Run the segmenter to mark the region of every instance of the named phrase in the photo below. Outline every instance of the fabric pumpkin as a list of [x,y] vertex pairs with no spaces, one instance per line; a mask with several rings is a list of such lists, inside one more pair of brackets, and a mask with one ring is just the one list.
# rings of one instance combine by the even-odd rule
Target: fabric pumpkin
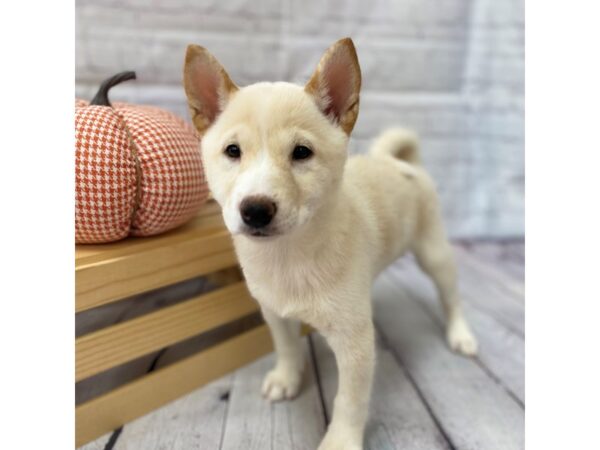
[[114,102],[112,106],[108,99],[108,92],[111,87],[123,81],[135,78],[135,72],[124,72],[105,81],[90,104],[77,98],[75,107],[76,159],[76,243],[101,243],[119,240],[129,235],[146,236],[158,234],[183,224],[195,215],[209,195],[201,161],[198,136],[192,126],[178,116],[156,107]]

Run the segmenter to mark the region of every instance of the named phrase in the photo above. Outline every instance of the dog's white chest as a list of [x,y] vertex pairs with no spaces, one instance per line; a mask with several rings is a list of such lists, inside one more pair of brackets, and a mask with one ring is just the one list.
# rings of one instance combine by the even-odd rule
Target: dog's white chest
[[259,266],[245,265],[244,270],[249,288],[258,301],[264,306],[270,309],[282,317],[287,317],[305,320],[304,316],[310,312],[314,295],[307,283],[301,279],[292,271],[281,267],[265,266]]
[[323,306],[326,302],[327,292],[332,288],[324,283],[324,274],[316,263],[290,258],[278,258],[268,261],[262,258],[245,258],[242,252],[240,258],[248,286],[251,293],[262,306],[267,308],[282,317],[292,318],[309,323],[315,323],[322,311]]

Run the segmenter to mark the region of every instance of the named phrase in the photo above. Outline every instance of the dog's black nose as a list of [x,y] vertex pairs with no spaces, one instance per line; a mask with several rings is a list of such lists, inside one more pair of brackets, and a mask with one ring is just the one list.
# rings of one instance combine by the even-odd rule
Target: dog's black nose
[[244,199],[240,206],[240,210],[241,216],[245,224],[254,228],[261,228],[267,226],[272,220],[276,213],[277,209],[276,203],[270,198],[262,196],[252,196]]

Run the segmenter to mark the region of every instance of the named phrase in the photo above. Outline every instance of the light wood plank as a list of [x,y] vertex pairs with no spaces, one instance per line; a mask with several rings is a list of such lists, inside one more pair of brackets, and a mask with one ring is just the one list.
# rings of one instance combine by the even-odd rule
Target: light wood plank
[[79,312],[130,296],[237,265],[230,235],[224,226],[220,215],[214,214],[207,216],[200,216],[184,227],[155,237],[139,238],[130,238],[120,242],[98,246],[76,246],[76,311]]
[[[127,301],[120,301],[86,311],[76,315],[76,338],[109,326],[147,314],[208,292],[215,289],[214,285],[207,281],[205,277],[190,280],[136,296]],[[161,349],[83,380],[77,382],[75,386],[76,394],[76,404],[80,404],[146,374]],[[220,341],[216,339],[203,349]],[[189,356],[197,352],[190,352],[185,356]],[[206,336],[205,332],[200,336]]]
[[[485,367],[489,369],[520,402],[524,404],[525,378],[525,366],[524,343],[523,338],[494,318],[466,304],[465,311],[470,324],[479,342],[479,351],[478,358]],[[419,301],[436,320],[439,328],[443,330],[445,321],[443,315],[443,311],[433,284],[415,265],[409,264],[400,265],[396,264],[387,269],[386,274],[390,275],[399,288],[399,295],[408,295],[414,300]]]
[[216,202],[212,201],[205,204],[199,212],[197,216],[184,225],[156,236],[146,237],[130,237],[116,242],[99,244],[84,244],[76,245],[76,253],[75,251],[76,264],[95,262],[129,253],[133,248],[139,251],[164,246],[164,242],[186,239],[197,234],[199,229],[208,229],[222,226],[223,222],[220,215],[221,211],[219,206]]
[[479,366],[476,361],[451,353],[446,345],[442,331],[432,319],[415,301],[400,293],[399,286],[384,273],[377,281],[373,289],[375,320],[386,339],[395,350],[424,398],[454,447],[458,449],[521,450],[524,446],[524,412],[520,405]]
[[131,382],[147,374],[151,368],[159,352],[154,352],[134,360],[81,381],[75,384],[75,393],[76,405],[82,404],[94,398],[104,394],[129,382]]
[[271,354],[237,371],[234,375],[234,381],[231,393],[222,450],[252,450],[279,449],[312,450],[316,449],[324,433],[324,418],[312,363],[308,355],[308,347],[305,342],[304,346],[309,364],[306,371],[301,392],[295,400],[270,403],[261,396],[262,381],[267,372],[274,367],[275,355]]
[[78,448],[78,450],[104,450],[112,435],[112,431],[108,433]]
[[[377,346],[377,362],[370,408],[369,420],[365,433],[365,450],[402,450],[406,449],[419,450],[427,450],[448,449],[449,447],[404,371],[397,363],[389,349],[378,339]],[[328,416],[331,417],[333,401],[337,390],[338,375],[334,355],[326,343],[323,337],[315,333],[311,337],[315,351],[316,362]]]
[[237,263],[228,231],[219,229],[207,235],[157,249],[132,254],[101,262],[82,265],[76,269],[76,312],[82,311],[123,298],[233,266]]
[[79,313],[75,315],[76,331],[76,338],[98,330],[157,310],[200,295],[225,285],[233,284],[234,280],[230,283],[216,284],[207,276],[198,277],[155,290],[147,292],[119,301]]
[[232,375],[227,375],[197,390],[126,425],[118,439],[114,449],[119,450],[209,449],[219,449],[228,405],[226,398],[231,389],[232,381]]
[[172,306],[161,309],[155,312],[84,335],[76,340],[76,382],[156,350],[160,349],[250,314],[258,310],[258,305],[250,296],[244,283],[240,282],[235,284]]
[[76,440],[78,446],[86,443],[187,393],[259,357],[272,350],[272,345],[268,329],[263,325],[172,365],[154,372],[140,379],[76,407]]

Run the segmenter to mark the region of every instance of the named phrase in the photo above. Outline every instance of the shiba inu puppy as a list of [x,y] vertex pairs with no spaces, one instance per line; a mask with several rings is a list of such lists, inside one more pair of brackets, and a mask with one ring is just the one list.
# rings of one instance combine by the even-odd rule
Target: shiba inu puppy
[[464,355],[475,355],[478,346],[464,317],[457,288],[454,257],[443,228],[434,184],[419,162],[418,141],[412,133],[399,129],[386,130],[374,143],[368,155],[348,157],[347,144],[358,115],[361,72],[352,39],[347,38],[334,43],[323,56],[305,87],[283,82],[262,82],[241,88],[237,87],[217,60],[204,47],[189,45],[184,66],[184,84],[193,121],[202,136],[201,150],[208,183],[217,202],[222,206],[225,223],[231,234],[250,292],[258,301],[272,334],[277,355],[276,367],[265,376],[262,394],[271,400],[291,399],[298,393],[305,364],[301,343],[299,321],[307,322],[324,335],[335,354],[339,371],[339,384],[331,422],[319,450],[362,450],[375,358],[370,287],[376,275],[405,252],[413,252],[421,268],[434,280],[446,314],[448,345]]

